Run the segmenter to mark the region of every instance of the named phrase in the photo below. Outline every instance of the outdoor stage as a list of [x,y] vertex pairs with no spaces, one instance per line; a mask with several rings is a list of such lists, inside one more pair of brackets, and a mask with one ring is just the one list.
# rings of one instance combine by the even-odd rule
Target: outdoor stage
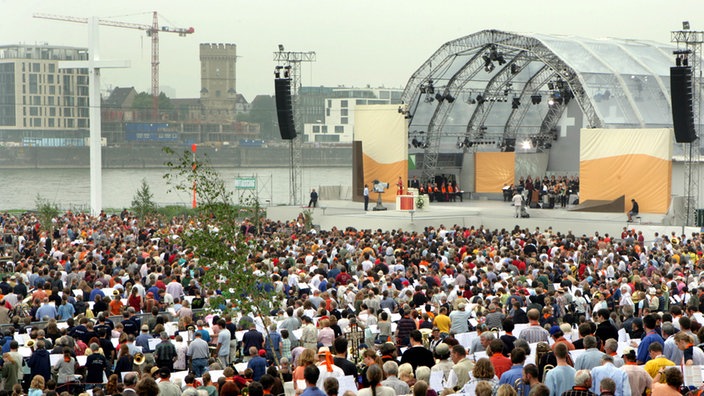
[[[534,229],[538,227],[542,230],[552,226],[553,231],[564,233],[569,231],[578,236],[583,234],[592,235],[597,231],[601,236],[606,233],[619,238],[624,226],[643,232],[646,240],[652,240],[655,232],[671,234],[674,230],[679,236],[683,231],[682,226],[661,226],[664,215],[641,213],[641,222],[627,223],[627,215],[622,213],[578,212],[559,208],[553,209],[528,209],[531,218],[515,218],[515,209],[510,203],[497,200],[480,199],[461,202],[435,203],[413,213],[396,211],[393,203],[385,203],[386,211],[370,211],[377,203],[370,200],[369,211],[364,212],[362,203],[347,201],[319,201],[319,208],[313,208],[313,223],[325,231],[335,227],[342,229],[350,226],[359,229],[380,229],[384,230],[399,229],[422,232],[426,226],[437,227],[442,224],[449,228],[456,224],[465,227],[475,227],[483,226],[492,229],[512,229],[517,225],[522,228]],[[305,208],[297,206],[275,206],[267,208],[268,218],[275,220],[288,221],[296,218]],[[687,227],[683,230],[687,235],[700,230],[696,227]]]

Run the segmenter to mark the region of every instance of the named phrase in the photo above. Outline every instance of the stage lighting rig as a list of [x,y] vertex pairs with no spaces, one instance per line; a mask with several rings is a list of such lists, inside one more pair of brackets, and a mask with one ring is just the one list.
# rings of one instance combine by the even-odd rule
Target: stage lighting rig
[[506,62],[505,58],[503,53],[498,51],[496,45],[491,44],[490,50],[489,57],[491,61],[497,61],[500,66],[505,64]]
[[536,95],[531,95],[531,103],[534,105],[540,104],[542,100],[542,96],[538,94],[534,94]]
[[518,109],[521,104],[520,99],[517,97],[513,97],[512,100],[512,109]]

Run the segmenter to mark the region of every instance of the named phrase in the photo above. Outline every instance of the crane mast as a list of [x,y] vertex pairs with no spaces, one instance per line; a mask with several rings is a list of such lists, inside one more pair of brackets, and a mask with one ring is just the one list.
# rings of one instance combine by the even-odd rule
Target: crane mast
[[[98,19],[98,24],[108,26],[120,28],[135,29],[145,31],[147,35],[151,38],[151,83],[152,105],[152,118],[155,122],[159,117],[159,97],[160,93],[159,74],[159,32],[170,33],[175,33],[182,37],[194,33],[194,27],[184,28],[178,28],[167,26],[159,26],[158,19],[158,12],[152,11],[152,25],[125,22],[102,19]],[[88,24],[88,18],[48,14],[36,13],[32,16],[36,18]]]

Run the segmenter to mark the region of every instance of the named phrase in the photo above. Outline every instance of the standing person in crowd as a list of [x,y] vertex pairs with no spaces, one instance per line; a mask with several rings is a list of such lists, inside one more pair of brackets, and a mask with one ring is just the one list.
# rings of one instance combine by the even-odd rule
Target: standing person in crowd
[[187,354],[190,360],[191,366],[194,374],[197,378],[201,378],[206,370],[208,363],[208,359],[210,355],[208,343],[202,339],[202,332],[194,332],[194,340],[188,345]]
[[311,193],[310,194],[310,200],[308,204],[309,209],[310,208],[314,208],[317,207],[318,198],[318,194],[315,189],[312,189]]
[[4,391],[11,392],[15,384],[18,384],[20,379],[18,376],[18,368],[17,364],[10,353],[3,353],[3,364],[2,369],[0,372],[0,376],[4,382]]
[[365,183],[363,190],[364,207],[364,211],[368,211],[369,197],[369,189],[368,184]]
[[177,352],[175,347],[173,343],[171,343],[170,338],[165,331],[160,334],[161,342],[156,345],[154,352],[154,357],[157,366],[161,368],[164,367],[169,369],[169,371],[173,371],[174,363],[177,358]]
[[516,190],[514,193],[513,197],[511,199],[512,205],[514,206],[515,210],[515,218],[519,218],[521,214],[521,210],[523,203],[523,196]]

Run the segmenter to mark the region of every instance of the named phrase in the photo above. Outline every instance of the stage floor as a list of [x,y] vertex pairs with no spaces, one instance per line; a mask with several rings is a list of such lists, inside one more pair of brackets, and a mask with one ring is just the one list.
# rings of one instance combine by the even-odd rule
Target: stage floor
[[[537,227],[543,230],[551,226],[554,231],[565,233],[569,231],[576,235],[593,235],[596,231],[601,235],[608,234],[619,238],[624,226],[643,232],[646,240],[652,240],[655,232],[671,234],[674,230],[679,236],[684,231],[687,235],[700,230],[696,227],[662,226],[664,215],[642,213],[640,223],[627,223],[627,215],[622,213],[577,212],[559,208],[553,209],[528,209],[531,218],[515,218],[515,209],[510,203],[496,200],[478,199],[461,202],[435,203],[414,212],[396,211],[394,203],[384,203],[387,211],[371,211],[377,203],[369,202],[370,211],[365,212],[361,202],[327,200],[318,202],[319,208],[312,208],[314,224],[325,230],[335,227],[343,229],[349,226],[359,229],[380,229],[384,230],[399,229],[422,232],[428,226],[436,227],[443,225],[450,227],[456,224],[463,227],[482,226],[492,229],[513,229],[516,225],[533,230]],[[284,221],[295,219],[305,208],[298,206],[275,206],[267,208],[269,218]]]

